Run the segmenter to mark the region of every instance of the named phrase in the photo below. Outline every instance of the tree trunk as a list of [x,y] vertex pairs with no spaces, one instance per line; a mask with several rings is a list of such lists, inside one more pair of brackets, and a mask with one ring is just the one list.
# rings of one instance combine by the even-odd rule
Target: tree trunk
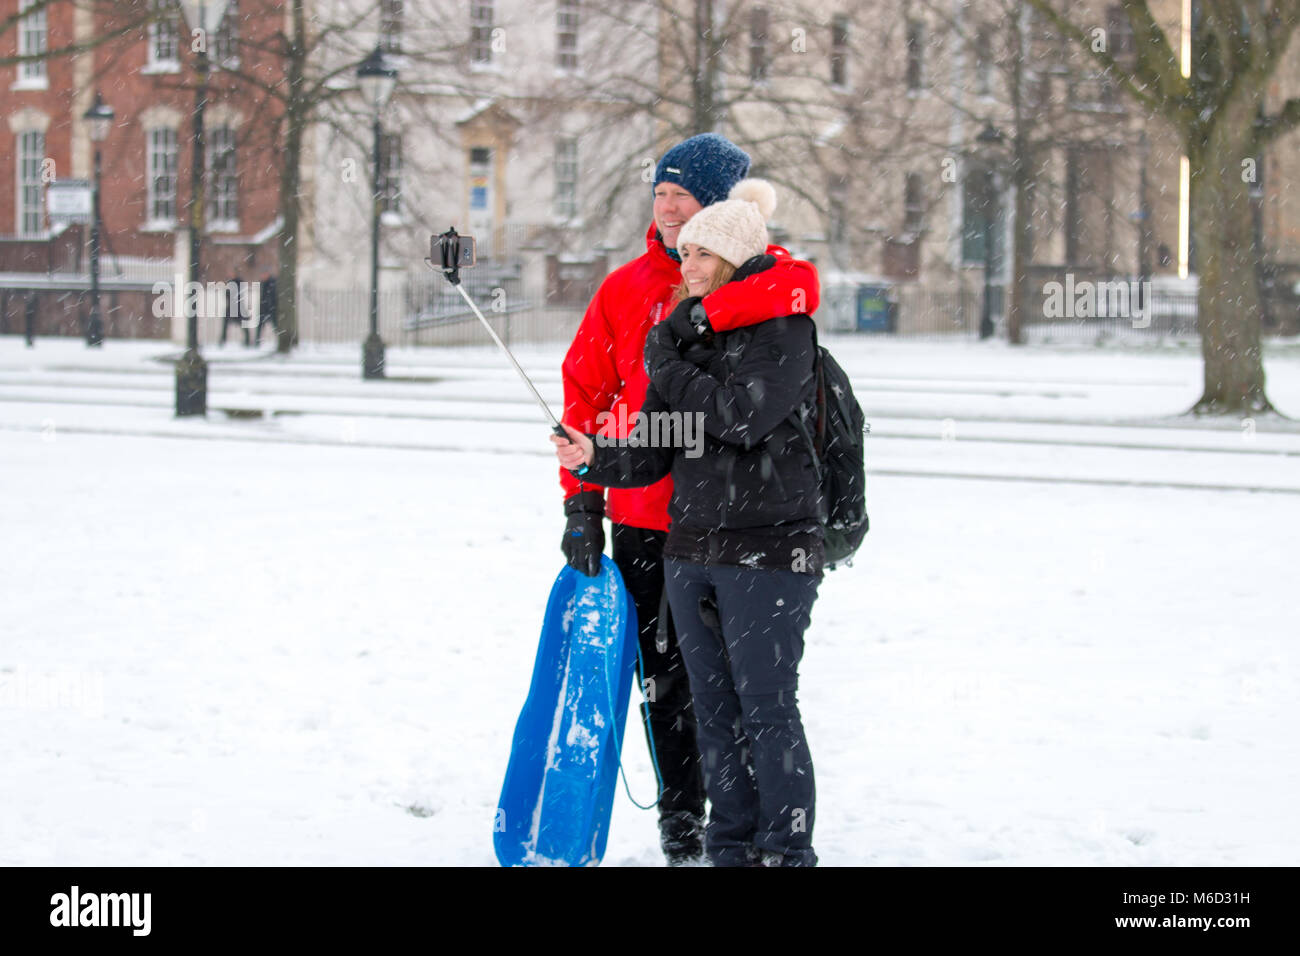
[[286,354],[299,345],[298,307],[297,292],[298,236],[300,221],[300,168],[303,122],[296,109],[290,109],[285,116],[286,130],[283,163],[280,180],[280,203],[282,226],[279,234],[278,251],[277,310],[278,328],[277,352]]
[[285,132],[280,181],[280,206],[282,221],[278,245],[279,276],[277,282],[278,353],[287,354],[299,344],[297,280],[300,216],[301,154],[307,119],[306,108],[300,100],[304,85],[307,42],[303,0],[294,0],[292,12],[293,30],[286,51],[286,68],[289,96],[283,119]]
[[1008,344],[1023,344],[1022,330],[1026,295],[1026,269],[1032,254],[1030,245],[1031,229],[1028,189],[1032,173],[1026,134],[1027,117],[1023,108],[1023,63],[1028,54],[1022,29],[1024,8],[1010,20],[1011,42],[1018,55],[1012,58],[1009,89],[1014,127],[1012,139],[1012,173],[1013,203],[1012,252],[1005,300]]
[[717,120],[714,114],[714,95],[717,70],[717,39],[714,33],[714,17],[713,0],[695,0],[695,27],[696,41],[694,71],[692,77],[692,116],[691,123],[692,135],[714,131]]
[[1204,363],[1204,394],[1191,410],[1196,414],[1252,414],[1273,410],[1266,396],[1262,354],[1260,310],[1248,185],[1243,179],[1241,160],[1255,156],[1253,136],[1255,104],[1244,95],[1227,102],[1207,132],[1192,136],[1188,147],[1191,187],[1190,201],[1198,278],[1198,319]]
[[1018,345],[1023,343],[1022,329],[1027,295],[1027,265],[1032,257],[1029,194],[1029,173],[1027,160],[1021,159],[1017,163],[1013,177],[1014,191],[1014,217],[1013,246],[1009,279],[1009,302],[1007,310],[1007,332],[1009,344]]

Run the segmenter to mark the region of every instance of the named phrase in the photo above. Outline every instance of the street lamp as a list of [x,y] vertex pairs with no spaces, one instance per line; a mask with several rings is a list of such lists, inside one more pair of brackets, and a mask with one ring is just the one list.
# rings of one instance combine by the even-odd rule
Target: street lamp
[[86,333],[86,345],[91,346],[103,346],[103,327],[100,304],[99,275],[101,215],[100,210],[101,170],[101,146],[111,129],[115,112],[102,101],[101,95],[97,90],[93,104],[82,117],[89,125],[90,138],[95,144],[90,261],[91,277],[91,311]]
[[[189,210],[190,243],[189,258],[189,287],[191,291],[200,288],[200,242],[204,213],[204,114],[210,65],[206,46],[221,24],[229,0],[179,0],[186,21],[192,32],[198,32],[196,67],[197,81],[193,121],[191,190]],[[178,289],[173,300],[189,302],[194,299],[194,308],[187,308],[187,350],[176,366],[176,416],[206,415],[207,366],[199,353],[197,327],[198,301],[206,301],[203,295],[188,296]]]
[[[982,311],[979,327],[979,339],[987,339],[993,335],[994,329],[991,313],[991,300],[993,241],[993,211],[996,194],[995,181],[992,165],[985,157],[983,170],[985,196],[984,223],[984,285]],[[975,139],[985,154],[1003,142],[1003,134],[988,121]]]
[[385,348],[378,332],[378,267],[380,216],[382,207],[380,156],[381,132],[380,115],[396,85],[397,71],[387,60],[381,46],[377,46],[358,68],[357,79],[364,99],[373,110],[373,154],[370,311],[370,331],[363,347],[363,379],[384,378]]

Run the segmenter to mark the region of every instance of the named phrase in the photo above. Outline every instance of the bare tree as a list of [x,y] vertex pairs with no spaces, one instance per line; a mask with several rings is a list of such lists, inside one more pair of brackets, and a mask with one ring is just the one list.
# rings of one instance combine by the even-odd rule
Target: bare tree
[[1190,56],[1186,71],[1175,46],[1145,0],[1121,0],[1122,9],[1135,38],[1135,57],[1127,64],[1111,53],[1079,15],[1050,0],[1027,0],[1152,116],[1168,122],[1178,136],[1189,164],[1191,220],[1199,280],[1198,317],[1204,362],[1204,390],[1192,410],[1198,414],[1249,414],[1272,410],[1266,395],[1262,355],[1260,306],[1248,179],[1243,172],[1263,149],[1300,123],[1300,98],[1287,99],[1272,115],[1266,111],[1266,93],[1300,20],[1298,0],[1199,0],[1190,28]]
[[68,5],[91,11],[99,20],[112,20],[113,26],[108,30],[95,32],[92,36],[69,43],[53,46],[37,52],[0,56],[0,67],[36,62],[77,55],[114,42],[124,36],[134,33],[158,16],[157,10],[146,0],[35,0],[25,8],[16,8],[14,13],[0,17],[0,36],[20,28],[22,22],[35,14],[47,11],[56,6]]

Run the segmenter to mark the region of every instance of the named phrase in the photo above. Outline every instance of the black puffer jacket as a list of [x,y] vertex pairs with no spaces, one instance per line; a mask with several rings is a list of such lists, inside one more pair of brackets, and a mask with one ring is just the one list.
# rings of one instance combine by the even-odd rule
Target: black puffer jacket
[[[815,408],[814,327],[811,318],[802,314],[779,317],[714,336],[711,347],[691,346],[687,359],[664,350],[671,337],[666,326],[653,328],[646,344],[652,383],[642,407],[647,440],[659,439],[655,446],[637,445],[635,432],[628,442],[597,444],[589,480],[610,487],[632,487],[653,483],[671,470],[674,488],[669,508],[671,527],[664,554],[702,561],[820,572],[821,492],[810,451],[789,418],[793,411],[812,416]],[[806,565],[791,560],[790,553],[807,557]],[[669,434],[672,444],[664,448],[661,441]]]

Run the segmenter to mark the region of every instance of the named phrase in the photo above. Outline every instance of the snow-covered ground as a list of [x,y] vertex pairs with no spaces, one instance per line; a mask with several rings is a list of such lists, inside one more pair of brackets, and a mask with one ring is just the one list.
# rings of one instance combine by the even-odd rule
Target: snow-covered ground
[[[509,366],[491,349],[389,351],[391,382],[360,381],[360,348],[305,350],[290,360],[212,347],[208,419],[173,419],[169,344],[111,341],[99,352],[72,341],[0,338],[0,766],[0,864],[492,864],[491,827],[515,719],[528,685],[542,606],[561,561],[559,496],[546,428]],[[1112,351],[830,338],[868,413],[871,532],[857,564],[826,576],[808,637],[800,697],[819,782],[815,844],[824,864],[1294,865],[1300,857],[1300,766],[1295,543],[1300,533],[1300,428],[1285,419],[1198,424],[1177,416],[1198,397],[1199,361],[1186,350]],[[655,819],[617,797],[605,865],[659,865]],[[1300,418],[1300,355],[1283,349],[1268,360],[1269,392],[1281,412]],[[528,347],[520,358],[558,409],[560,348]],[[625,759],[635,795],[644,802],[654,790],[642,735],[630,724]]]

